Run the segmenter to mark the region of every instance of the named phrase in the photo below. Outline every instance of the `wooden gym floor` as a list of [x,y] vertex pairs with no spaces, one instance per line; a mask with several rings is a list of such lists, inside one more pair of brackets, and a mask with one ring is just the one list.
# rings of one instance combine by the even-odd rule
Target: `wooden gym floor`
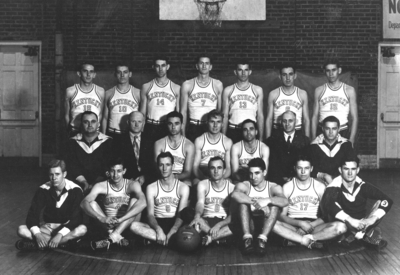
[[353,245],[348,248],[344,248],[334,244],[323,250],[310,250],[303,247],[288,247],[270,246],[267,254],[263,257],[255,255],[243,256],[235,246],[216,246],[198,250],[193,254],[184,254],[157,246],[138,247],[130,252],[120,251],[97,252],[93,253],[81,252],[72,253],[64,250],[23,252],[16,250],[14,245],[17,240],[16,231],[18,225],[23,224],[33,195],[38,186],[46,181],[46,171],[38,168],[6,168],[3,164],[0,170],[0,219],[3,221],[0,226],[0,274],[151,274],[205,274],[209,275],[216,274],[304,274],[308,275],[319,274],[400,274],[400,241],[399,237],[400,223],[400,198],[400,171],[390,171],[386,170],[372,171],[365,170],[360,173],[361,178],[375,184],[394,199],[395,203],[390,213],[386,216],[381,224],[384,238],[389,242],[388,246],[380,252],[369,250],[359,245]]

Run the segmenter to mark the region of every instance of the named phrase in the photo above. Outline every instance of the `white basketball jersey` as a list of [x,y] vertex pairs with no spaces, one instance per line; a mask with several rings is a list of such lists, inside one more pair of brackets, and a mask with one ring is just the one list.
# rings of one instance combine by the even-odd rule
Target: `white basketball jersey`
[[119,218],[125,215],[127,211],[129,204],[130,200],[130,196],[126,192],[126,188],[128,181],[127,179],[123,179],[123,186],[118,190],[114,189],[114,187],[107,180],[107,193],[104,199],[104,203],[105,213],[108,217],[115,217]]
[[241,153],[239,159],[239,164],[240,168],[248,168],[248,165],[249,161],[255,158],[262,158],[261,151],[261,143],[258,139],[256,148],[254,152],[248,152],[245,147],[243,141],[240,141],[241,145]]
[[296,120],[295,129],[301,129],[302,123],[302,111],[303,103],[299,95],[299,87],[294,87],[293,93],[289,95],[285,94],[282,88],[283,87],[279,87],[279,94],[273,105],[274,111],[274,119],[273,121],[274,125],[280,124],[281,115],[287,111],[293,111],[296,115]]
[[337,89],[332,89],[327,82],[324,86],[323,91],[319,100],[320,104],[319,122],[322,122],[326,117],[330,116],[334,116],[338,118],[341,126],[339,130],[347,129],[348,117],[350,110],[349,100],[348,96],[346,92],[346,84],[342,83]]
[[213,85],[213,79],[211,79],[207,86],[203,87],[199,86],[198,81],[197,83],[197,78],[194,78],[194,87],[189,95],[188,102],[189,118],[195,120],[205,120],[204,116],[212,110],[217,109],[217,103],[218,97],[214,90]]
[[300,189],[297,183],[297,179],[295,178],[285,184],[292,184],[293,188],[292,192],[288,198],[289,203],[288,210],[288,217],[296,219],[297,218],[301,219],[299,218],[317,219],[318,207],[319,207],[320,199],[315,189],[314,184],[314,179],[310,178],[311,182],[310,186],[306,189]]
[[219,138],[217,142],[213,143],[210,142],[208,138],[208,134],[204,132],[203,137],[204,141],[203,146],[201,150],[201,159],[200,166],[204,166],[207,167],[209,161],[212,157],[219,156],[224,160],[225,159],[225,155],[226,149],[225,150],[224,139],[227,137],[221,133]]
[[258,100],[258,96],[254,93],[252,84],[250,84],[248,88],[242,91],[235,83],[234,88],[232,92],[229,97],[229,123],[235,125],[241,124],[244,120],[249,119],[255,121],[257,120]]
[[109,113],[108,122],[108,129],[120,133],[128,129],[128,125],[127,123],[129,119],[129,114],[134,111],[137,111],[139,107],[139,103],[133,94],[134,88],[130,85],[129,90],[123,93],[115,86],[114,88],[114,93],[110,100],[108,104]]
[[168,137],[165,137],[165,143],[164,152],[170,152],[174,158],[173,171],[174,174],[178,174],[182,173],[186,156],[184,151],[184,147],[186,139],[186,138],[182,136],[181,140],[177,147],[175,148],[174,148],[170,145],[168,141]]
[[175,110],[177,102],[177,96],[175,92],[172,87],[172,81],[168,80],[168,82],[163,86],[158,85],[155,79],[154,79],[151,84],[150,90],[147,94],[147,118],[153,120],[158,121],[165,120],[165,116],[169,113]]
[[157,218],[172,218],[176,216],[177,211],[179,204],[180,198],[178,194],[179,186],[180,182],[176,179],[173,187],[170,191],[164,190],[161,183],[158,179],[157,184],[157,194],[154,200],[154,216]]
[[[270,185],[269,181],[266,181],[265,187],[261,190],[257,190],[252,186],[250,182],[247,181],[245,182],[249,187],[250,192],[249,190],[248,196],[253,199],[253,198],[257,199],[270,198],[270,194],[269,189],[270,189]],[[252,204],[251,206],[251,211],[253,216],[263,216],[264,214],[265,213],[261,210],[256,210],[254,206]]]
[[93,84],[92,89],[88,92],[82,91],[79,84],[74,84],[76,90],[75,93],[70,100],[70,110],[71,118],[70,125],[75,129],[79,129],[81,124],[81,114],[86,111],[91,111],[95,113],[99,117],[101,111],[101,99],[97,92],[97,85]]
[[223,179],[224,183],[224,187],[220,190],[216,190],[212,185],[210,180],[207,180],[209,186],[209,190],[206,195],[205,198],[203,217],[210,218],[216,217],[225,219],[229,210],[229,194],[230,194],[229,190],[233,190],[233,185],[228,179]]

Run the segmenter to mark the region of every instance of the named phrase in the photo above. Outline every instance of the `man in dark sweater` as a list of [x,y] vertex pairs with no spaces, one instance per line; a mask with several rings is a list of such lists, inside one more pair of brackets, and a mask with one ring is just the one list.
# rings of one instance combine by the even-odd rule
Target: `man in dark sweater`
[[[48,248],[67,247],[68,241],[79,238],[85,234],[87,230],[85,225],[81,224],[82,220],[82,214],[80,210],[80,203],[83,198],[82,188],[65,178],[66,174],[66,166],[64,160],[52,160],[49,164],[49,175],[50,181],[40,186],[33,199],[26,221],[26,225],[19,226],[17,233],[19,237],[24,239],[17,241],[16,246],[19,250],[34,249],[38,248],[41,249]],[[43,210],[43,219],[41,219],[41,213]]]
[[338,119],[334,116],[329,116],[324,119],[322,123],[322,134],[316,137],[316,139],[311,142],[309,149],[314,167],[311,176],[323,182],[327,185],[332,182],[335,177],[339,176],[339,171],[338,169],[344,158],[355,155],[351,142],[347,139],[340,136],[339,131],[340,124]]

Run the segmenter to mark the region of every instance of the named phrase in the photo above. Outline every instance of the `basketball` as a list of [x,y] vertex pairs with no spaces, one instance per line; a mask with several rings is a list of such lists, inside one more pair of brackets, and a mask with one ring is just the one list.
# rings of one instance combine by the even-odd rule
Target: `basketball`
[[192,227],[188,226],[184,226],[179,229],[176,234],[176,245],[179,251],[185,252],[189,252],[193,251],[198,248],[199,244],[200,244],[201,240],[199,233]]

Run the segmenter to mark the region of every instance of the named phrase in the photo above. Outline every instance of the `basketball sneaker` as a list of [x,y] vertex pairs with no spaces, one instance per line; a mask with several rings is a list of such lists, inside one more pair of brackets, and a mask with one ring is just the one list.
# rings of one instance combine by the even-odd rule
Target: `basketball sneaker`
[[363,240],[369,247],[377,249],[382,249],[386,247],[387,245],[387,241],[382,239],[382,233],[380,228],[379,227],[375,227],[366,232],[363,238]]
[[254,251],[253,242],[253,238],[245,238],[243,241],[242,245],[243,247],[242,246],[243,252],[243,254],[249,254],[253,252]]
[[257,242],[257,250],[258,254],[263,255],[267,252],[266,247],[267,240],[262,239],[260,238],[256,238],[258,239]]
[[133,241],[131,241],[127,239],[124,238],[122,239],[118,242],[118,246],[121,248],[128,250],[132,249],[133,247]]
[[92,241],[91,240],[90,245],[93,250],[109,250],[111,244],[111,240],[109,239],[106,239],[102,240],[96,241]]
[[286,239],[283,239],[283,241],[282,245],[285,247],[290,247],[296,246],[300,245],[296,243]]
[[38,249],[37,243],[35,241],[31,240],[27,240],[21,239],[22,240],[18,240],[15,244],[15,247],[19,250],[26,251],[30,250],[34,250]]

